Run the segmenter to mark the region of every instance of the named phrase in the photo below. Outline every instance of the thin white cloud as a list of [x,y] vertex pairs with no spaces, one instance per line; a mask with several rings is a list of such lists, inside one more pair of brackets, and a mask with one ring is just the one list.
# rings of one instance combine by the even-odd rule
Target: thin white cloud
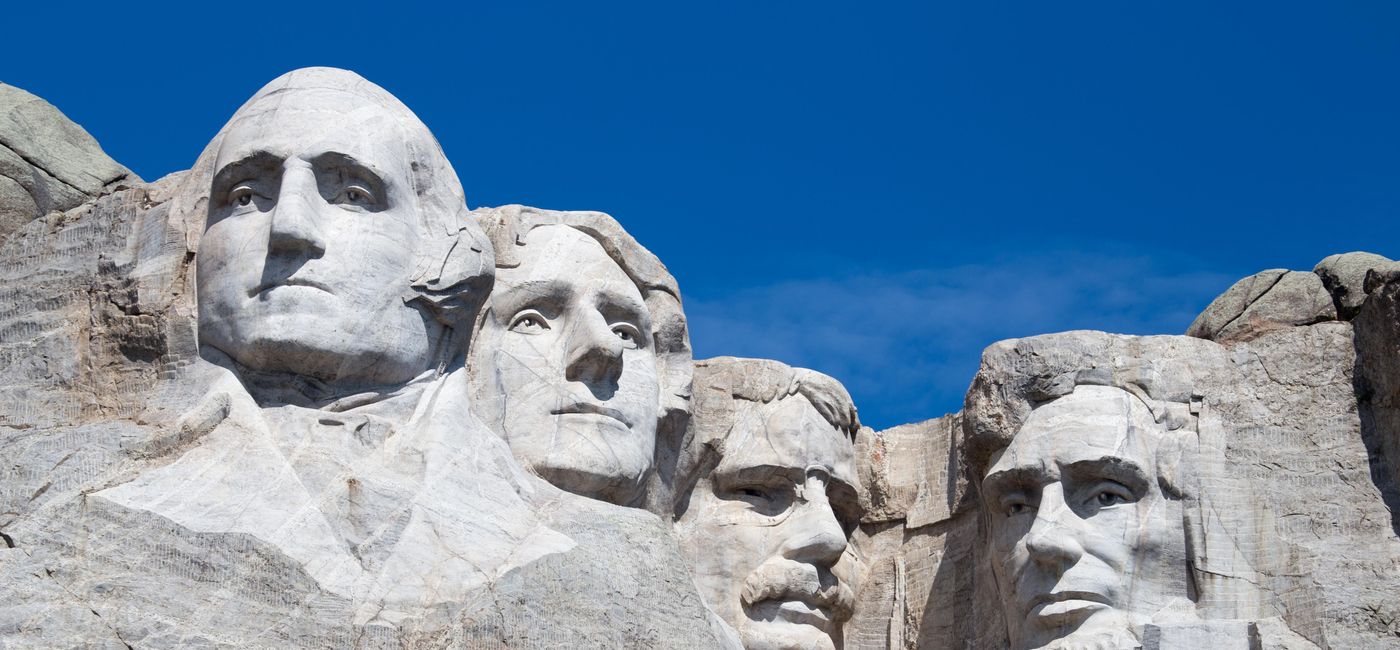
[[1169,263],[1122,255],[1072,252],[1001,259],[985,264],[783,282],[739,288],[724,294],[687,296],[686,307],[697,357],[728,355],[771,358],[829,373],[847,385],[868,424],[881,428],[937,416],[960,407],[963,394],[976,370],[982,348],[998,340],[1073,329],[1094,329],[1133,334],[1177,334],[1236,277],[1222,273],[1179,268]]

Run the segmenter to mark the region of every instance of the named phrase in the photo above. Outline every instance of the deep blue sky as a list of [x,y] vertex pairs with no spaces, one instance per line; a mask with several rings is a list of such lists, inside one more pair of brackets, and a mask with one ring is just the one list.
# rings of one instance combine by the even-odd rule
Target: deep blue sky
[[1326,254],[1359,249],[1400,257],[1400,5],[1389,2],[1299,2],[853,3],[849,2],[591,3],[493,3],[454,9],[410,2],[324,5],[311,9],[286,1],[68,8],[57,2],[8,4],[0,79],[48,99],[91,132],[112,156],[149,180],[186,167],[241,102],[274,76],[298,66],[328,65],[353,69],[397,95],[434,130],[462,178],[471,207],[512,203],[609,212],[668,264],[682,286],[697,356],[766,356],[832,373],[851,389],[866,423],[881,428],[957,410],[984,346],[998,339],[1083,327],[1130,333],[1176,333],[1233,280],[1266,268],[1309,269]]

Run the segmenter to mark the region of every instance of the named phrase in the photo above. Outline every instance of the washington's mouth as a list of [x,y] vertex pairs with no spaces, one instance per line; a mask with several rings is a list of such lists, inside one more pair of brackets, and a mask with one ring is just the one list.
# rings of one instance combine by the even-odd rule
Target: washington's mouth
[[276,281],[262,284],[257,286],[249,292],[249,297],[254,297],[276,288],[283,287],[307,287],[312,288],[329,293],[333,293],[327,285],[316,281],[297,278],[286,278]]
[[572,414],[593,415],[602,416],[616,420],[629,427],[631,426],[624,418],[623,414],[618,410],[601,405],[584,402],[579,402],[550,411],[554,415],[568,415]]

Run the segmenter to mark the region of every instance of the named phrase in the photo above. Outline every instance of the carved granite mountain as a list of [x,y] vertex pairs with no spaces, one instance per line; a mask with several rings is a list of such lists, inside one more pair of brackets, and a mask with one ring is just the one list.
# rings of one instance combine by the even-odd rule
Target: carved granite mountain
[[[1400,265],[1376,254],[1350,253],[1324,258],[1313,271],[1268,270],[1239,281],[1209,305],[1185,335],[1135,337],[1082,330],[998,342],[985,351],[961,412],[876,432],[862,426],[839,380],[772,361],[724,358],[692,363],[677,280],[609,215],[509,206],[468,211],[450,165],[415,116],[380,88],[346,71],[308,68],[277,79],[247,104],[188,171],[143,184],[46,102],[0,85],[0,494],[0,647],[613,648],[804,647],[885,648],[1400,648]],[[421,308],[444,346],[485,331],[482,345],[435,357],[423,373],[348,395],[331,391],[339,372],[261,371],[210,346],[209,334],[267,282],[199,304],[253,241],[261,261],[302,254],[288,269],[315,270],[347,240],[362,246],[401,243],[354,227],[318,230],[326,213],[280,213],[274,203],[393,216],[376,198],[408,185],[427,218],[428,261],[409,265],[388,299],[356,303],[384,309]],[[404,133],[354,153],[223,146],[224,140],[302,145],[332,121],[361,133],[342,147]],[[269,283],[314,303],[317,277],[290,274]],[[315,353],[304,344],[270,362],[302,362]],[[219,252],[205,235],[216,226],[235,245]],[[317,121],[285,108],[301,100],[319,111]]]

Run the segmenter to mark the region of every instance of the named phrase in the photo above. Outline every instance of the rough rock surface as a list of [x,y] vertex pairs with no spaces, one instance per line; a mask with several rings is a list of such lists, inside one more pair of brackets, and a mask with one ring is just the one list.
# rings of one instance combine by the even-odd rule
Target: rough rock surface
[[1365,283],[1369,271],[1388,266],[1392,263],[1389,259],[1379,255],[1363,252],[1352,252],[1328,256],[1319,262],[1313,270],[1321,279],[1324,285],[1334,298],[1338,311],[1338,316],[1343,320],[1349,320],[1355,316],[1366,299],[1367,293]]
[[107,156],[89,134],[47,102],[19,88],[0,83],[0,240],[31,220],[55,211],[66,211],[124,183],[131,185],[141,182],[137,176]]

